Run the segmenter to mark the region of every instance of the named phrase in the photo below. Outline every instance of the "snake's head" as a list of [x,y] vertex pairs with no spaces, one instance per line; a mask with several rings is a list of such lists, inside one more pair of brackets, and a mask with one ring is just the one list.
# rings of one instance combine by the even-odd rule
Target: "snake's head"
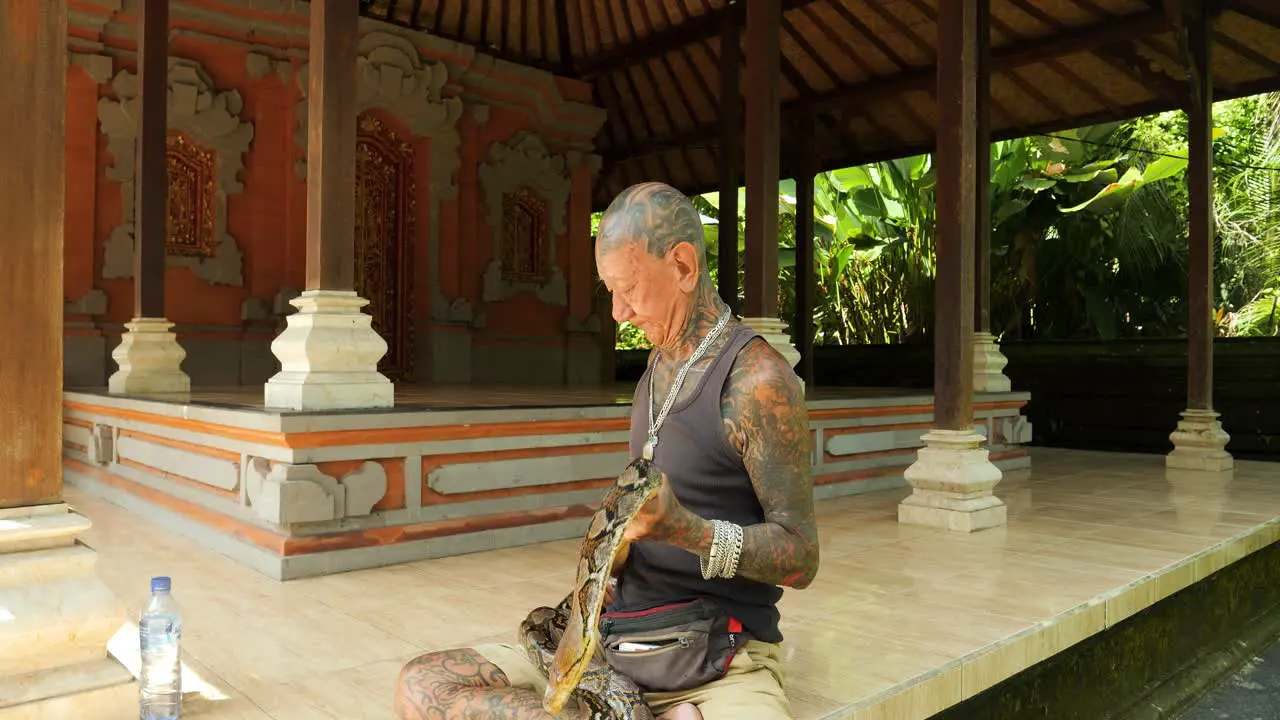
[[616,485],[621,488],[634,490],[638,489],[645,490],[656,487],[660,482],[664,472],[652,461],[638,456],[617,476]]

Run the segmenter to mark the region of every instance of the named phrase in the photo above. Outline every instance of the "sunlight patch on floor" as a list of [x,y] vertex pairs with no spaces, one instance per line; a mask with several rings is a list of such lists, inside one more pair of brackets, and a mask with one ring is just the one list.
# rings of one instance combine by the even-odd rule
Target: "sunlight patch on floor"
[[[108,652],[126,667],[135,678],[139,678],[141,666],[139,631],[137,624],[132,621],[126,621],[107,643]],[[204,678],[184,661],[182,665],[181,684],[185,704],[193,695],[212,701],[229,700],[231,696]]]

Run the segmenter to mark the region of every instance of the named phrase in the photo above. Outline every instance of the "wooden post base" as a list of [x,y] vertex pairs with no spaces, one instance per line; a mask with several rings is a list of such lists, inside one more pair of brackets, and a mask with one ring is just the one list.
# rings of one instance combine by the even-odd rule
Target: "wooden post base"
[[95,575],[96,552],[75,540],[92,525],[87,518],[69,511],[68,505],[60,503],[0,510],[0,720],[38,718],[91,718],[109,720],[136,718],[138,711],[137,687],[132,673],[107,652],[107,643],[125,622],[125,608]]
[[1008,363],[1007,358],[1003,355],[993,335],[983,332],[974,332],[973,337],[974,392],[1011,392],[1011,380],[1002,372]]
[[1233,469],[1233,457],[1224,449],[1231,439],[1218,420],[1219,414],[1210,410],[1189,409],[1181,413],[1182,420],[1177,423],[1177,428],[1169,435],[1175,449],[1166,456],[1166,468],[1220,472]]
[[272,352],[282,364],[282,370],[268,380],[265,387],[265,406],[273,408],[285,408],[298,411],[376,408],[393,407],[395,391],[390,380],[378,371],[378,362],[387,351],[388,345],[371,326],[372,318],[361,310],[368,302],[351,291],[307,290],[291,302],[299,311],[287,317],[287,328],[271,343]]
[[975,432],[934,429],[922,437],[926,446],[919,450],[917,460],[903,474],[914,492],[899,504],[899,522],[964,532],[971,532],[1003,525],[1007,522],[1007,507],[992,491],[1003,477],[1002,471],[989,461],[989,453],[983,446],[985,439]]
[[119,369],[108,378],[109,391],[113,394],[159,394],[190,393],[190,378],[180,367],[187,355],[171,330],[174,324],[163,318],[135,318],[125,325],[127,332],[122,335],[121,342],[111,353]]

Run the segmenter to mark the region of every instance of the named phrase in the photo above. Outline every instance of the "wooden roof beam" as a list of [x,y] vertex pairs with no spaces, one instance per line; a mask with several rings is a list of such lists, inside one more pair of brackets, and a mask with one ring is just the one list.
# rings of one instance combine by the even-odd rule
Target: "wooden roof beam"
[[[359,0],[359,12],[361,16],[393,25],[421,32],[428,32],[440,38],[472,48],[478,52],[498,59],[561,75],[565,74],[564,68],[543,58],[530,55],[526,53],[517,53],[495,45],[485,37],[487,18],[482,21],[480,41],[466,37],[463,33],[440,32],[433,29],[438,26],[438,22],[424,23],[419,16],[421,11],[421,0],[416,0],[411,9],[411,18],[403,19],[398,15],[393,13],[397,3],[390,3],[385,10],[375,10],[371,1]],[[467,10],[471,0],[461,0],[462,16],[464,23]],[[441,11],[437,18],[442,17]]]
[[1258,22],[1274,27],[1280,28],[1280,11],[1268,0],[1237,0],[1231,9]]
[[[577,64],[578,79],[588,79],[622,69],[630,65],[656,57],[660,57],[686,46],[709,40],[718,36],[722,24],[727,17],[736,17],[739,25],[743,24],[745,0],[731,0],[719,10],[707,12],[664,29],[635,42],[624,44],[597,55],[580,60]],[[782,13],[811,4],[816,0],[781,0]]]
[[[999,73],[1065,55],[1128,40],[1136,40],[1170,30],[1169,21],[1162,10],[1150,10],[1039,38],[1032,38],[992,50],[992,73]],[[937,65],[930,65],[784,103],[783,114],[793,114],[806,107],[817,114],[863,105],[899,94],[918,90],[931,91],[936,85]],[[685,132],[670,136],[652,144],[617,148],[607,153],[605,159],[610,162],[636,155],[692,144],[706,143],[717,136],[717,123],[709,123]]]

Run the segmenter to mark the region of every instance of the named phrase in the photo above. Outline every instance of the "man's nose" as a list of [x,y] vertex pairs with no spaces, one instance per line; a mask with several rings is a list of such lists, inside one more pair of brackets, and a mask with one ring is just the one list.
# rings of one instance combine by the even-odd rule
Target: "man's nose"
[[619,323],[627,321],[634,316],[634,312],[630,306],[616,296],[612,299],[612,312],[614,320]]

